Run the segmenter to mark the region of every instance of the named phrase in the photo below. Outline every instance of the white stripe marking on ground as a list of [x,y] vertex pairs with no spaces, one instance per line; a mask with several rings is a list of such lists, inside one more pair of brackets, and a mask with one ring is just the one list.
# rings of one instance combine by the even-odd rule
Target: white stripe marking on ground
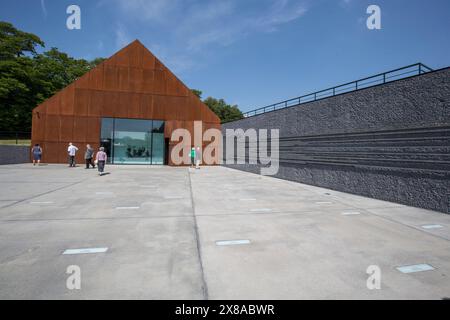
[[104,248],[90,248],[72,249],[68,249],[63,252],[63,255],[67,255],[84,254],[104,253],[109,249],[106,247],[102,247]]
[[435,268],[430,265],[426,264],[419,264],[415,265],[411,265],[407,266],[396,267],[397,270],[403,273],[411,273],[427,271],[435,270]]
[[342,212],[342,215],[346,216],[351,215],[359,215],[362,213],[358,212],[354,211],[355,212]]
[[216,245],[218,246],[222,246],[239,245],[249,244],[251,243],[250,240],[222,240],[220,241],[216,241]]
[[429,225],[423,225],[422,228],[427,229],[434,229],[443,228],[443,226],[438,224],[433,224]]

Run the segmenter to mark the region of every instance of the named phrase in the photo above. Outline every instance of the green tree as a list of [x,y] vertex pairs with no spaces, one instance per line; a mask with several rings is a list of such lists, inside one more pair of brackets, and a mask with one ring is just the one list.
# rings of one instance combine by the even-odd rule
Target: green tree
[[44,42],[37,36],[33,34],[24,32],[17,29],[10,23],[2,21],[0,21],[0,60],[13,59],[13,58],[22,56],[27,53],[32,54],[36,54],[36,47],[40,46],[44,47]]
[[51,96],[68,85],[104,60],[102,57],[89,61],[82,59],[75,59],[60,51],[56,48],[52,48],[44,53],[38,54],[36,50],[38,46],[44,47],[44,42],[35,35],[18,30],[8,22],[0,22],[0,131],[31,131],[31,118],[32,109]]
[[108,59],[99,57],[97,58],[96,58],[89,62],[89,64],[91,69],[94,68],[106,60]]
[[[222,123],[238,120],[244,118],[242,113],[237,105],[231,105],[226,103],[224,99],[218,99],[211,97],[206,98],[202,101],[220,118]],[[202,96],[202,91],[196,89],[192,89],[192,91],[200,100]]]
[[238,120],[243,118],[243,114],[239,109],[237,105],[230,105],[226,103],[224,99],[218,99],[211,97],[207,97],[203,102],[220,118],[222,123],[227,122]]
[[200,100],[202,96],[202,94],[203,92],[199,90],[195,89],[190,90],[192,91],[194,95],[196,95]]
[[31,86],[35,77],[32,57],[36,55],[36,47],[40,46],[44,47],[44,43],[40,38],[35,35],[18,30],[10,23],[0,21],[0,130],[4,131],[15,130],[25,131],[29,128],[31,121],[25,118],[29,115],[28,104],[33,101],[31,90]]
[[56,48],[51,48],[53,49],[36,56],[33,60],[34,67],[39,76],[39,78],[45,87],[46,91],[50,90],[51,95],[65,87],[83,75],[93,67],[90,62],[83,59],[78,60],[68,56],[66,53],[61,52]]

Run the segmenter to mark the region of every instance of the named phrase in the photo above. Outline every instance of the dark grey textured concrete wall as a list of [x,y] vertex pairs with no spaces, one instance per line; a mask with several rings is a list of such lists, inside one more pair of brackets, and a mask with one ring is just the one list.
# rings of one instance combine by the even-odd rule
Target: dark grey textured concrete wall
[[[261,129],[280,129],[280,169],[276,177],[394,202],[450,213],[450,67],[426,74],[348,93],[228,123],[222,125],[222,130],[241,128],[245,130],[250,128]],[[226,163],[225,165],[237,169],[259,173],[260,165],[239,165]]]
[[27,163],[30,162],[30,147],[26,146],[6,145],[0,145],[0,165],[11,164]]

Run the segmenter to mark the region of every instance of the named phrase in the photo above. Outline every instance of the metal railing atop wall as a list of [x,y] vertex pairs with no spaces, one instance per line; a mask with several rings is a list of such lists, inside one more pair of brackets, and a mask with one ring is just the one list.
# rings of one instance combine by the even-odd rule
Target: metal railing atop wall
[[250,117],[285,108],[319,100],[338,95],[386,83],[401,79],[403,79],[433,71],[434,70],[421,63],[417,63],[411,65],[371,76],[333,87],[315,92],[305,95],[259,108],[243,113],[245,118]]
[[31,143],[31,132],[9,131],[0,131],[0,145],[30,145]]

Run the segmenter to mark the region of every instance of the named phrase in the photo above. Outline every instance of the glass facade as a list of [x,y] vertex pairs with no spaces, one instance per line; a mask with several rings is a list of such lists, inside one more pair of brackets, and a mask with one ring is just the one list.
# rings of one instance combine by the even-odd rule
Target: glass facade
[[164,164],[165,154],[164,125],[164,121],[154,120],[128,119],[114,118],[102,118],[101,137],[101,143],[108,155],[108,162],[115,164]]
[[152,138],[152,164],[164,164],[165,155],[164,154],[165,150],[164,127],[164,121],[153,121]]

